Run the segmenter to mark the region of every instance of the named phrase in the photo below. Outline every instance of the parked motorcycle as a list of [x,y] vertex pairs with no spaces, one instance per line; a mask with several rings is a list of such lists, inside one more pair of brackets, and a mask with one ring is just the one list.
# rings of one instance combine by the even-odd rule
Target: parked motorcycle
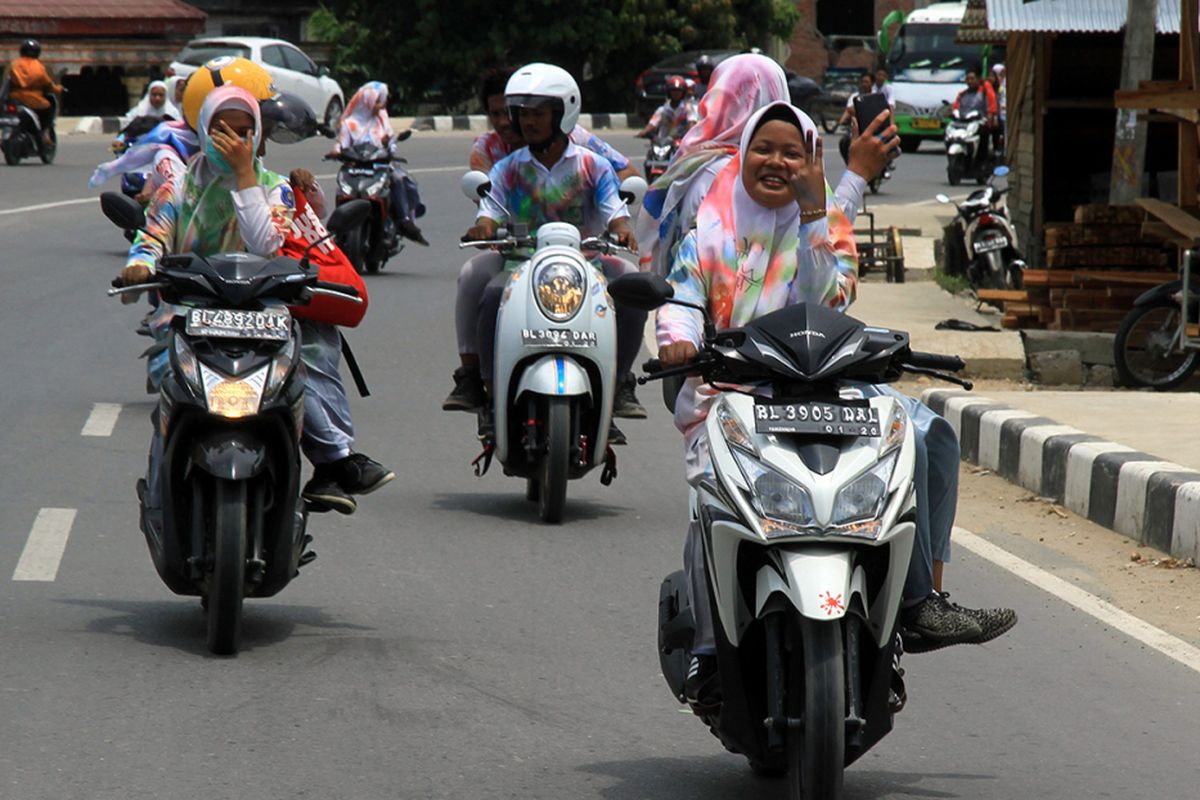
[[656,136],[651,142],[644,163],[645,178],[648,182],[652,182],[665,173],[680,143],[680,138],[672,136]]
[[1193,284],[1200,258],[1195,250],[1190,249],[1183,252],[1183,278],[1162,284],[1140,295],[1118,328],[1114,342],[1115,366],[1122,385],[1133,388],[1148,387],[1161,391],[1175,388],[1186,382],[1200,364],[1200,299]]
[[979,110],[954,109],[950,112],[944,136],[947,155],[947,177],[951,186],[957,186],[965,179],[974,180],[981,185],[987,181],[994,162],[986,141],[985,115]]
[[23,159],[38,156],[44,164],[51,164],[55,158],[57,147],[57,136],[54,125],[58,113],[59,103],[56,95],[51,94],[47,96],[51,104],[50,144],[45,141],[41,122],[36,111],[17,101],[7,98],[0,102],[0,146],[6,165],[15,166]]
[[[1007,211],[1002,199],[1008,188],[998,188],[993,185],[993,178],[1007,176],[1009,167],[1001,165],[992,170],[992,177],[983,188],[973,191],[963,203],[955,205],[957,214],[949,229],[944,245],[948,261],[964,259],[966,275],[973,288],[1018,289],[1022,287],[1025,264],[1021,256],[1015,231],[1007,216]],[[953,204],[951,198],[942,192],[935,196],[940,203]]]
[[370,201],[372,210],[357,230],[351,230],[339,245],[350,261],[360,273],[377,273],[386,263],[388,259],[398,254],[405,245],[392,217],[392,204],[393,162],[407,163],[405,159],[393,157],[387,148],[365,142],[343,150],[336,156],[326,156],[327,159],[341,161],[343,165],[338,171],[336,204],[339,206],[356,198]]
[[[911,371],[970,387],[969,383],[943,372],[963,369],[961,358],[912,352],[907,333],[872,327],[821,305],[801,303],[763,316],[741,328],[716,332],[706,315],[705,341],[695,362],[671,370],[649,361],[649,379],[692,374],[720,391],[705,424],[713,475],[691,491],[691,518],[700,525],[721,683],[720,709],[695,709],[728,750],[745,755],[757,771],[787,774],[791,798],[841,798],[844,770],[890,731],[902,691],[898,624],[907,569],[915,537],[915,432],[900,402],[886,394],[865,398],[856,385],[888,383]],[[660,588],[658,644],[662,673],[673,695],[682,703],[695,625],[684,572],[669,574]],[[609,292],[617,301],[649,310],[674,301],[672,285],[650,272],[614,279]],[[758,387],[754,394],[733,387]]]
[[[243,601],[247,597],[268,597],[277,594],[315,555],[308,551],[307,511],[300,497],[300,427],[303,416],[304,374],[300,364],[298,326],[287,307],[306,303],[317,294],[358,297],[353,287],[322,283],[305,259],[265,258],[237,251],[203,258],[190,253],[163,257],[150,283],[109,290],[110,295],[157,289],[165,303],[187,308],[172,319],[168,343],[172,367],[162,381],[157,415],[162,437],[161,511],[145,507],[146,484],[139,482],[140,524],[161,580],[176,594],[200,596],[207,611],[207,644],[212,653],[233,654],[239,650]],[[111,191],[100,196],[103,211],[119,228],[145,231],[145,213],[135,201]],[[328,221],[331,230],[343,231],[359,225],[368,208],[362,204],[341,206]]]
[[[497,319],[494,392],[494,434],[476,463],[477,475],[485,472],[492,457],[498,458],[506,474],[527,479],[526,498],[539,503],[539,518],[548,523],[561,523],[569,480],[581,478],[594,468],[603,466],[601,482],[607,486],[615,476],[615,455],[608,443],[616,378],[616,319],[601,272],[592,266],[583,251],[609,253],[622,249],[606,238],[592,237],[583,240],[574,224],[552,222],[541,225],[533,236],[519,224],[510,231],[501,230],[495,240],[463,242],[460,247],[495,248],[518,263],[510,272]],[[486,196],[491,186],[484,172],[469,172],[462,180],[463,193],[473,201]],[[647,184],[635,176],[622,182],[621,196],[631,207],[639,204]]]

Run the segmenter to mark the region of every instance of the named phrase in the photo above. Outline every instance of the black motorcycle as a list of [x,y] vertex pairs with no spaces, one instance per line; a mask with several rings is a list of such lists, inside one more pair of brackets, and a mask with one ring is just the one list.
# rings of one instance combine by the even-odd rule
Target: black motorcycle
[[10,98],[0,99],[0,147],[7,165],[16,166],[22,159],[38,156],[44,164],[53,163],[57,148],[57,136],[54,125],[59,106],[57,97],[52,94],[47,96],[51,104],[49,142],[45,139],[41,120],[36,110]]
[[[164,302],[187,308],[173,319],[168,339],[171,367],[161,384],[157,420],[164,450],[161,462],[161,510],[146,507],[146,483],[139,482],[140,522],[159,576],[174,593],[201,597],[208,614],[207,647],[216,654],[235,654],[239,647],[244,597],[271,597],[280,591],[316,555],[307,550],[307,510],[300,496],[300,431],[303,415],[304,372],[300,365],[298,324],[287,307],[306,304],[318,293],[358,297],[353,287],[320,282],[306,259],[265,258],[245,253],[225,253],[204,258],[191,254],[163,256],[150,283],[109,290],[110,295],[156,289]],[[100,196],[103,211],[119,228],[146,231],[143,211],[135,201],[111,191]],[[358,225],[368,209],[361,203],[340,207],[329,220],[329,229],[341,232]]]
[[[338,172],[336,205],[341,205],[355,199],[370,201],[372,211],[357,229],[347,231],[345,238],[339,241],[340,247],[359,273],[377,273],[391,257],[397,255],[403,248],[403,241],[392,217],[392,204],[393,162],[408,163],[402,158],[394,158],[385,147],[378,147],[370,143],[361,143],[344,150],[336,156],[327,156],[328,159],[341,161],[343,165]],[[402,134],[401,140],[408,137]]]
[[651,183],[665,173],[678,148],[681,138],[670,135],[666,136],[655,136],[648,149],[644,164],[644,168],[646,180]]
[[[972,287],[976,289],[1018,289],[1022,287],[1025,265],[1019,249],[1016,234],[1001,200],[1009,188],[996,188],[990,178],[984,187],[974,191],[960,204],[955,205],[957,213],[953,222],[947,227],[943,243],[948,273],[965,273]],[[992,178],[1006,176],[1010,169],[1002,165],[993,169]],[[954,204],[950,197],[943,193],[935,196],[940,203]]]

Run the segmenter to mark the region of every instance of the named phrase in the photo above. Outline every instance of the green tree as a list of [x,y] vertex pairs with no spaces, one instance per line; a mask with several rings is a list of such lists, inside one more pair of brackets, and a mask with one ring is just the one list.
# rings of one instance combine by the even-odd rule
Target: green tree
[[491,66],[546,61],[563,66],[582,81],[587,109],[631,109],[634,81],[640,72],[665,56],[692,49],[740,49],[767,44],[770,36],[789,36],[798,16],[794,5],[786,0],[579,0],[564,5],[560,0],[513,0],[503,5],[479,0],[327,0],[309,22],[315,38],[332,44],[332,70],[348,91],[369,78],[389,82],[397,105],[411,110],[424,101],[448,110],[478,109],[475,97],[480,72]]

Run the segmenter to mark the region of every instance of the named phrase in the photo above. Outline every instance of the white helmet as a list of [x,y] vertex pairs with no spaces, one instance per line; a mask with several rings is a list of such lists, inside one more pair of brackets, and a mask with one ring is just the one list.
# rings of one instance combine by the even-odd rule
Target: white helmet
[[581,93],[575,80],[566,70],[554,65],[543,63],[531,63],[520,68],[510,77],[505,88],[505,101],[515,130],[520,131],[516,110],[521,107],[539,107],[550,101],[555,115],[558,128],[563,134],[569,135],[578,121],[581,107]]

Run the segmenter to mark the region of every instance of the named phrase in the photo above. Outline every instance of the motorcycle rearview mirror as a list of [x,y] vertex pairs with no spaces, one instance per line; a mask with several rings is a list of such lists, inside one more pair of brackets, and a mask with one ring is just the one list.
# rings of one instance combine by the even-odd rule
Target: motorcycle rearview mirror
[[640,176],[633,175],[626,178],[621,182],[619,189],[619,196],[629,207],[636,207],[640,206],[648,188],[646,180]]
[[608,284],[608,292],[617,302],[635,309],[645,311],[655,310],[670,301],[674,296],[674,287],[662,277],[654,273],[644,272],[636,272],[619,276]]
[[944,193],[940,193],[935,196],[935,199],[944,204],[948,204],[952,202],[950,197]]
[[992,175],[998,177],[1003,177],[1009,174],[1010,170],[1008,166],[1004,165],[998,165],[993,169]]
[[487,174],[481,171],[476,170],[472,170],[463,175],[460,181],[460,187],[464,195],[470,200],[475,202],[484,197],[490,192],[491,184]]
[[145,216],[142,206],[131,198],[121,193],[113,192],[103,192],[100,198],[101,209],[105,216],[122,230],[143,230],[146,224]]

